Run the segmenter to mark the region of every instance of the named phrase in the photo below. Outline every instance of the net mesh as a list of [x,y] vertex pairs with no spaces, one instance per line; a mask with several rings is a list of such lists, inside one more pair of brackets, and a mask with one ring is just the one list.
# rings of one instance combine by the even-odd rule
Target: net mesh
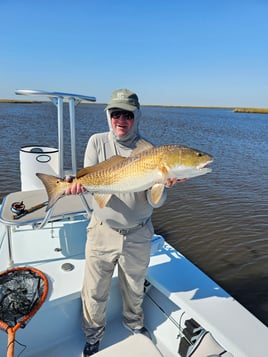
[[[13,327],[34,309],[43,293],[45,287],[43,279],[36,272],[29,270],[13,270],[0,276],[0,320],[4,321],[8,326]],[[21,327],[23,327],[26,323],[25,321]]]

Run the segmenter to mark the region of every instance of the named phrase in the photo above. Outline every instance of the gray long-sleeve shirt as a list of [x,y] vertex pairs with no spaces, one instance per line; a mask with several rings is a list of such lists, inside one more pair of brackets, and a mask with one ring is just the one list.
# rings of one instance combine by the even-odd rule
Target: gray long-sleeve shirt
[[[123,193],[113,194],[105,208],[100,208],[94,198],[92,200],[92,208],[99,219],[103,222],[114,228],[131,228],[143,223],[150,218],[155,207],[160,207],[164,202],[166,198],[166,192],[165,190],[157,206],[153,205],[150,198],[151,196],[151,190],[133,193]],[[89,140],[87,146],[84,159],[84,167],[95,165],[115,155],[120,155],[126,157],[130,156],[133,149],[115,141],[113,138],[112,132],[105,132],[92,135]]]

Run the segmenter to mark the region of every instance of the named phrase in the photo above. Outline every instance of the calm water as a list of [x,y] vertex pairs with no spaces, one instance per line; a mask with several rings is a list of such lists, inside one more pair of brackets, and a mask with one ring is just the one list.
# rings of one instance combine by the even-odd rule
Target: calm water
[[[152,107],[144,107],[141,133],[157,145],[172,143],[178,143],[198,148],[213,155],[215,161],[212,166],[213,170],[211,174],[192,179],[169,190],[169,195],[166,204],[154,212],[153,219],[156,232],[164,235],[168,241],[228,291],[268,326],[268,179],[268,115],[235,113],[226,109],[195,109]],[[9,192],[20,190],[20,182],[19,151],[21,146],[34,145],[57,146],[57,131],[56,108],[51,103],[35,104],[4,104],[0,103],[0,123],[1,131],[0,154],[1,171],[0,182],[0,200]],[[88,138],[91,134],[107,128],[103,105],[79,105],[77,109],[76,120],[78,168],[83,166],[83,155]],[[65,169],[70,168],[70,149],[68,131],[69,127],[67,107],[66,106],[65,136]]]

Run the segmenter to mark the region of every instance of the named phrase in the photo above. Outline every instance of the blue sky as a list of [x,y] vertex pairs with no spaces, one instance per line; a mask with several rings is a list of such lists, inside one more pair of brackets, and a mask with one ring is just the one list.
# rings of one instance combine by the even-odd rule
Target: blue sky
[[268,1],[260,0],[124,0],[0,0],[0,98],[12,99],[17,98],[14,94],[15,89],[38,89],[67,92],[96,96],[98,102],[107,102],[112,90],[124,87],[137,91],[142,104],[193,105],[268,107]]

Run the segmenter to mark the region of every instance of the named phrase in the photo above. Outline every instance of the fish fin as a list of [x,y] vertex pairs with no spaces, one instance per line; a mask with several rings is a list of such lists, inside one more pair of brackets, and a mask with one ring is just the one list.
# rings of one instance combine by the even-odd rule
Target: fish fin
[[154,145],[147,141],[143,139],[141,139],[137,141],[135,149],[133,150],[130,156],[131,156],[131,157],[141,153],[146,150],[150,149],[154,147]]
[[164,177],[169,173],[170,175],[171,171],[167,166],[168,165],[163,164],[161,165],[160,165],[159,169],[162,176],[163,177]]
[[113,157],[98,164],[92,166],[86,167],[78,171],[76,178],[80,178],[88,174],[92,174],[92,173],[106,169],[110,167],[119,163],[120,163],[126,159],[126,157],[118,156],[113,156]]
[[69,184],[62,179],[51,175],[49,175],[42,173],[36,173],[36,176],[41,180],[45,187],[47,192],[48,198],[48,204],[46,208],[46,212],[47,211],[54,206],[54,205],[57,201],[58,200],[65,195],[66,186]]
[[154,204],[158,204],[162,196],[165,186],[162,184],[154,184],[151,189],[151,197],[152,201]]
[[104,208],[106,206],[110,199],[112,195],[113,194],[104,194],[94,193],[94,198],[98,204],[100,208]]

